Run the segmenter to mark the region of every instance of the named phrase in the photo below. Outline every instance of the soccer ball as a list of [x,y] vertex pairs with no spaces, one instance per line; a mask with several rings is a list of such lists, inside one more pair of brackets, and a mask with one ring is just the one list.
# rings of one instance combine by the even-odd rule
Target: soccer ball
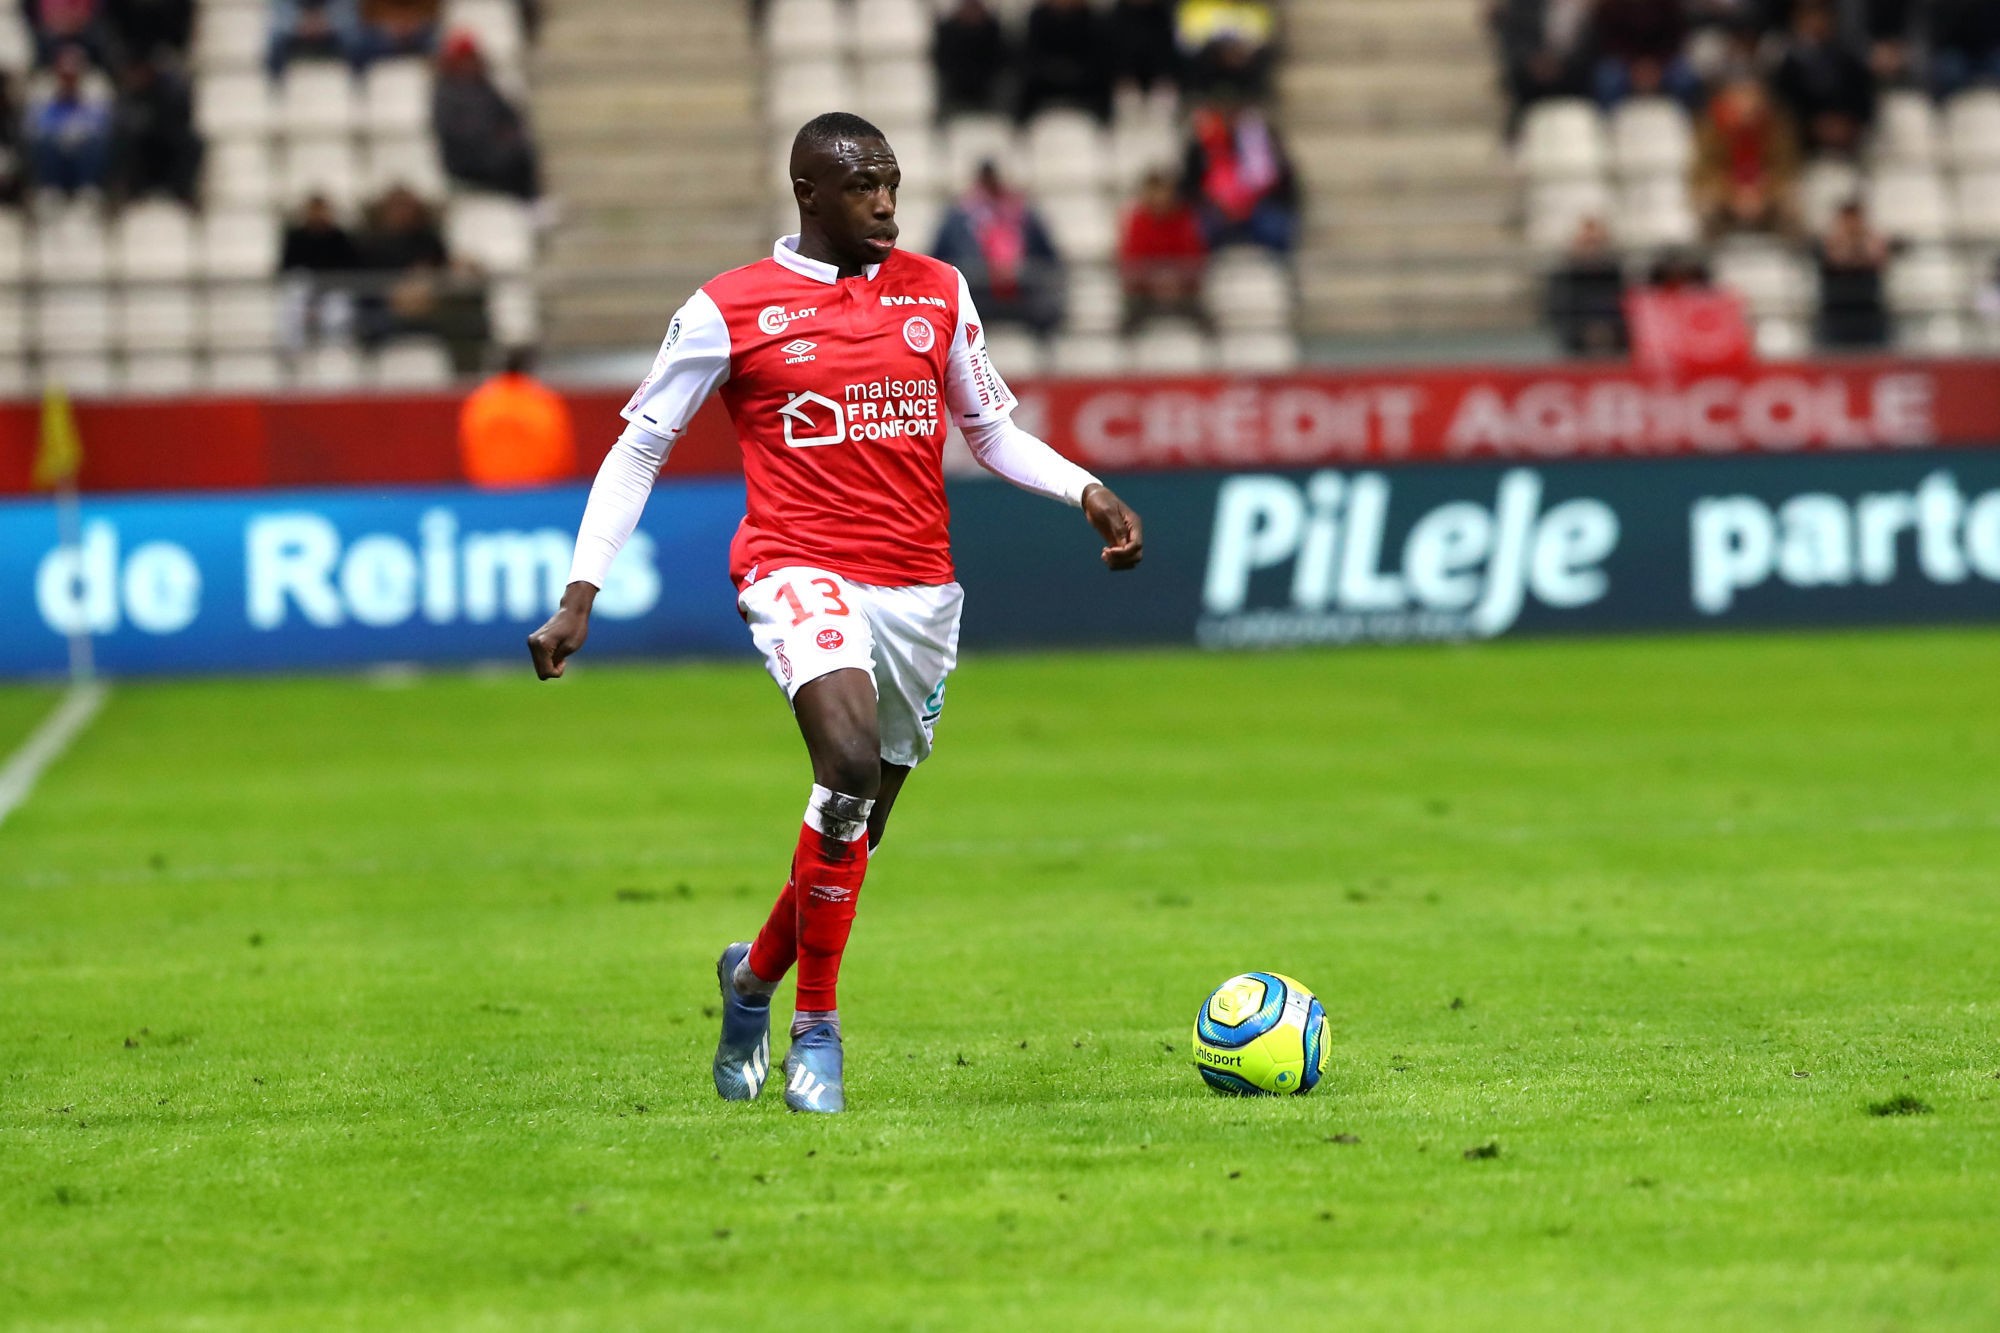
[[1298,981],[1278,973],[1252,972],[1230,978],[1207,997],[1197,1015],[1193,1033],[1193,1054],[1197,1071],[1213,1091],[1238,1095],[1310,1093],[1324,1073],[1327,1059],[1326,1020],[1322,1003]]

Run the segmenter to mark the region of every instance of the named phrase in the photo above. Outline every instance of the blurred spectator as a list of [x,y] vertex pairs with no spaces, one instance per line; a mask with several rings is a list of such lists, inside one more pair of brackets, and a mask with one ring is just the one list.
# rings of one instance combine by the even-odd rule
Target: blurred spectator
[[459,444],[463,473],[476,487],[499,488],[544,485],[568,479],[576,472],[577,461],[572,420],[565,400],[532,376],[534,357],[530,349],[518,348],[508,353],[504,369],[476,389],[465,402],[459,418]]
[[947,212],[931,254],[959,268],[966,278],[975,305],[990,323],[1022,323],[1040,334],[1050,333],[1062,318],[1063,284],[1059,257],[1042,220],[1022,195],[1006,186],[995,163],[982,164],[974,186]]
[[1176,15],[1176,38],[1187,63],[1183,83],[1193,93],[1260,98],[1268,94],[1274,21],[1270,6],[1262,0],[1182,0]]
[[1115,0],[1108,17],[1109,39],[1114,59],[1114,83],[1149,93],[1158,88],[1174,89],[1180,82],[1180,61],[1176,37],[1174,7],[1170,0]]
[[359,22],[354,0],[273,0],[267,67],[272,77],[279,77],[288,63],[295,59],[356,61],[359,57]]
[[1543,98],[1587,95],[1591,84],[1587,45],[1592,0],[1492,0],[1487,11],[1488,24],[1499,53],[1503,83],[1510,101],[1508,132],[1512,138],[1527,107]]
[[1629,344],[1624,308],[1625,280],[1621,262],[1611,250],[1609,232],[1601,219],[1589,216],[1581,222],[1562,265],[1550,273],[1546,297],[1546,315],[1564,349],[1573,356],[1604,357],[1624,354]]
[[1796,196],[1800,162],[1797,138],[1788,120],[1759,81],[1746,78],[1729,83],[1716,93],[1698,127],[1692,185],[1693,202],[1711,238],[1732,231],[1797,232]]
[[1632,95],[1669,95],[1691,104],[1700,90],[1684,51],[1689,32],[1682,0],[1598,0],[1592,29],[1599,55],[1595,73],[1596,92],[1600,102],[1608,109]]
[[1291,249],[1296,234],[1297,187],[1291,163],[1275,131],[1255,106],[1225,97],[1194,112],[1183,172],[1183,193],[1195,202],[1211,249],[1242,241],[1282,252]]
[[1837,348],[1874,348],[1886,345],[1889,339],[1889,320],[1884,294],[1884,272],[1892,249],[1887,239],[1870,227],[1861,204],[1852,200],[1841,207],[1817,247],[1816,255],[1820,277],[1821,305],[1818,322],[1818,341],[1822,346]]
[[314,338],[345,338],[354,325],[354,295],[350,276],[360,267],[360,254],[353,237],[339,224],[328,197],[317,194],[308,199],[298,219],[285,229],[279,269],[291,279],[287,285],[286,341],[294,350]]
[[1862,6],[1861,38],[1865,46],[1869,68],[1879,85],[1898,86],[1910,81],[1916,63],[1913,53],[1916,22],[1923,0],[1849,0]]
[[37,67],[53,67],[65,47],[81,47],[92,63],[102,66],[109,62],[102,0],[19,0],[22,16],[32,36]]
[[361,0],[358,30],[357,59],[362,65],[377,59],[401,56],[428,56],[435,53],[438,43],[441,0]]
[[1672,249],[1658,256],[1648,271],[1644,288],[1650,291],[1671,293],[1707,289],[1712,285],[1712,275],[1700,252],[1686,249]]
[[1839,39],[1832,10],[1825,3],[1800,3],[1794,9],[1790,33],[1773,78],[1773,89],[1804,134],[1808,151],[1850,156],[1858,151],[1864,133],[1874,119],[1876,100],[1874,76],[1866,62]]
[[194,127],[191,89],[178,71],[147,56],[134,59],[124,67],[114,110],[113,163],[109,178],[113,194],[123,201],[163,193],[190,204],[195,200],[204,146]]
[[20,119],[16,106],[11,79],[5,70],[0,70],[0,205],[19,205],[25,194],[26,163],[23,154]]
[[1028,14],[1025,39],[1020,56],[1020,86],[1017,101],[1017,117],[1023,124],[1047,106],[1067,106],[1087,111],[1104,121],[1110,119],[1112,65],[1103,21],[1087,0],[1036,0]]
[[433,124],[447,173],[458,182],[534,201],[541,193],[537,154],[524,117],[492,81],[479,48],[469,33],[453,32],[440,54],[433,94]]
[[190,45],[194,15],[193,0],[107,0],[106,15],[119,65],[141,58],[157,58],[164,54],[184,58]]
[[54,89],[48,100],[29,112],[28,138],[34,175],[38,187],[72,197],[80,191],[102,189],[110,162],[112,115],[103,98],[85,87],[86,57],[82,47],[66,46],[54,56]]
[[1976,82],[2000,82],[2000,4],[1994,0],[1930,0],[1930,66],[1933,89],[1939,97],[1949,97]]
[[958,0],[936,20],[931,57],[935,68],[939,115],[997,112],[1003,107],[1011,55],[1005,31],[986,0]]
[[1171,175],[1163,170],[1147,174],[1139,197],[1124,219],[1118,254],[1125,305],[1124,328],[1129,334],[1153,316],[1181,316],[1208,323],[1199,299],[1207,258],[1207,246],[1194,208],[1178,193]]
[[466,280],[471,274],[455,274],[438,223],[425,204],[408,186],[394,186],[370,208],[366,224],[357,241],[360,271],[372,279],[356,303],[356,327],[363,344],[372,347],[392,337],[410,333],[441,335],[450,344],[455,368],[461,373],[477,366],[485,340],[483,297],[476,284]]

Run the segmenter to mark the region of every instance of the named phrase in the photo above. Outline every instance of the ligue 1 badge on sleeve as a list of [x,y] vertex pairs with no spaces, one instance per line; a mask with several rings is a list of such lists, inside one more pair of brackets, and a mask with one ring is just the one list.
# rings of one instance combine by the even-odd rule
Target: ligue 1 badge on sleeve
[[931,323],[922,316],[911,316],[903,325],[903,335],[909,348],[918,353],[927,353],[933,346],[935,339],[935,330]]

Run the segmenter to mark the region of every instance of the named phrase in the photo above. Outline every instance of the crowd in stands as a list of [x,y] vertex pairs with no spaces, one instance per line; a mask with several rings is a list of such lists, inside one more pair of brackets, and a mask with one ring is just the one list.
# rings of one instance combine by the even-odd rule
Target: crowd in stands
[[[1547,104],[1571,107],[1588,98],[1618,127],[1632,106],[1681,108],[1691,131],[1683,177],[1691,235],[1671,237],[1672,224],[1615,237],[1603,211],[1575,206],[1570,243],[1548,286],[1548,316],[1566,348],[1580,356],[1620,351],[1627,345],[1620,305],[1627,270],[1621,254],[1672,242],[1687,251],[1677,262],[1701,274],[1701,247],[1779,246],[1808,263],[1818,291],[1811,341],[1828,348],[1882,348],[1895,338],[1889,278],[1900,256],[1930,245],[1942,273],[1953,260],[1938,248],[1953,235],[2000,242],[1992,217],[1944,217],[1947,179],[1930,159],[1935,110],[2000,83],[2000,4],[1992,0],[1493,0],[1488,10],[1515,132],[1530,131]],[[1932,216],[1878,220],[1876,208],[1906,203],[1892,191],[1868,191],[1871,175],[1886,170],[1907,171]],[[1972,149],[1981,159],[1948,164],[1966,173],[1963,199],[1984,198],[1972,176],[2000,167],[2000,142]],[[1782,276],[1786,269],[1768,264],[1760,272]]]
[[[193,237],[253,210],[268,217],[281,299],[268,343],[295,353],[324,340],[374,347],[415,332],[445,343],[456,373],[475,371],[489,353],[479,264],[449,251],[443,219],[465,197],[503,196],[533,206],[543,194],[533,135],[514,84],[495,78],[477,37],[452,25],[453,5],[428,0],[19,0],[22,69],[0,68],[0,208],[22,209],[12,233],[37,248],[39,233],[81,234],[103,256],[128,213],[141,204],[181,210],[176,234]],[[71,274],[39,273],[47,306],[95,284],[116,302],[118,271],[100,260]],[[413,90],[408,125],[380,126],[367,102],[392,69]],[[535,0],[491,0],[511,7],[522,31],[532,34],[539,13]],[[374,163],[409,162],[407,173]]]

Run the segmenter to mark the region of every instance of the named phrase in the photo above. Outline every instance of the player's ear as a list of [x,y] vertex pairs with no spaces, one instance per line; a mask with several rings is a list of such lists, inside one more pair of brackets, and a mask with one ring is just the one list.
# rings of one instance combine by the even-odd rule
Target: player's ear
[[799,208],[804,214],[817,216],[814,184],[810,179],[803,177],[795,177],[792,182],[793,194]]

